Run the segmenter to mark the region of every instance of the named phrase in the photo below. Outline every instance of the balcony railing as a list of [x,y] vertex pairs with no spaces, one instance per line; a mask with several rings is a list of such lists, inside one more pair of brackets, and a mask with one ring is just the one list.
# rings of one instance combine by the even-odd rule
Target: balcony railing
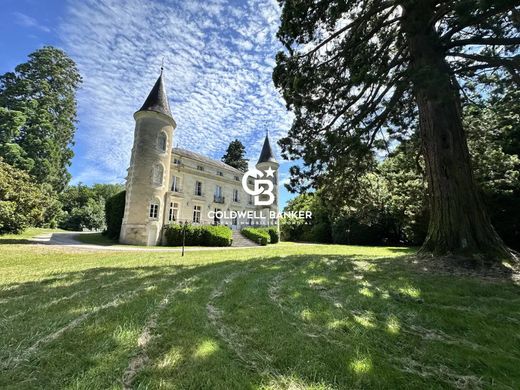
[[214,195],[214,202],[217,203],[223,203],[221,204],[225,203],[225,197],[220,195],[221,196],[217,195]]

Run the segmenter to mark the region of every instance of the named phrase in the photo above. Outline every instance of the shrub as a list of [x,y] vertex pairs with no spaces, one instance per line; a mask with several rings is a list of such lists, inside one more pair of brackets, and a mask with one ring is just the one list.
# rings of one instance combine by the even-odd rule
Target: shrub
[[[232,233],[231,229],[225,226],[218,226],[204,225],[200,226],[186,225],[185,245],[190,246],[230,246],[232,243]],[[183,233],[184,225],[172,224],[166,227],[165,234],[166,245],[171,246],[178,246],[182,245],[183,237]]]
[[0,157],[0,235],[10,233],[16,234],[22,232],[26,227],[41,225],[44,221],[48,206],[53,204],[54,201],[51,195],[46,191],[42,185],[35,184],[33,178],[23,171],[13,167],[5,162]]
[[263,228],[258,228],[248,227],[241,230],[241,234],[245,236],[247,238],[255,242],[255,243],[259,243],[264,246],[270,243],[271,237],[270,239],[270,234]]
[[278,243],[280,239],[278,228],[276,227],[271,226],[271,227],[264,228],[265,232],[266,230],[270,237],[270,243],[273,244]]
[[123,191],[107,199],[105,205],[105,215],[106,229],[104,233],[106,236],[112,239],[119,239],[122,221],[124,214],[125,205],[126,191]]

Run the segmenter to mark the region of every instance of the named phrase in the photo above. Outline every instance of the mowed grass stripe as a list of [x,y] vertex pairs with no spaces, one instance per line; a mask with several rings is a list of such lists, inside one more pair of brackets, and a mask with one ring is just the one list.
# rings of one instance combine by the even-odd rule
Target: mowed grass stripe
[[[400,362],[396,367],[404,372],[426,377],[436,376],[441,380],[452,386],[460,379],[476,385],[482,376],[489,381],[493,378],[499,378],[506,383],[507,377],[520,362],[517,357],[518,351],[510,343],[500,346],[487,339],[478,327],[473,327],[471,332],[477,332],[477,336],[467,331],[467,323],[462,332],[456,324],[469,318],[456,318],[434,314],[429,310],[424,308],[413,299],[393,301],[390,294],[383,298],[368,294],[366,278],[353,283],[346,283],[342,280],[340,272],[327,266],[320,269],[315,268],[310,272],[302,270],[302,278],[295,275],[283,284],[287,287],[286,296],[293,297],[295,311],[304,314],[307,320],[328,327],[332,325],[335,330],[351,335],[352,330],[361,325],[373,336],[359,342],[367,346],[381,340],[390,339],[385,333],[393,334],[395,342],[381,344],[377,349],[391,353],[384,360]],[[412,291],[422,291],[425,297],[427,288],[421,281],[422,275],[415,275],[413,280],[401,280],[399,285],[410,289],[411,284],[415,286]],[[377,279],[386,291],[392,292],[397,275],[387,275]],[[489,361],[496,360],[498,370],[491,371],[482,365],[479,359]],[[320,297],[329,301],[329,308],[320,301]],[[475,351],[480,358],[472,359],[466,356],[475,356]],[[397,345],[405,346],[405,350],[396,348]],[[400,360],[400,356],[408,357],[407,361]],[[497,327],[503,330],[504,326],[497,323]],[[415,370],[422,365],[423,371]],[[466,283],[477,283],[469,279]],[[358,332],[355,338],[363,334]],[[409,365],[402,367],[403,362]]]
[[78,318],[93,312],[106,305],[135,290],[139,291],[151,285],[168,282],[168,276],[157,274],[140,278],[129,278],[123,286],[119,284],[111,285],[105,288],[98,288],[90,290],[88,294],[68,300],[59,305],[53,305],[40,312],[36,310],[33,316],[30,312],[27,320],[22,321],[18,318],[14,321],[2,323],[2,335],[0,348],[2,360],[10,360],[10,355],[16,356],[18,352],[29,348],[39,340],[52,334]]
[[133,280],[138,280],[144,282],[148,279],[157,277],[156,273],[137,272],[129,274],[123,272],[119,275],[115,271],[110,275],[103,275],[85,278],[76,283],[47,290],[35,292],[31,294],[30,298],[26,297],[21,301],[13,300],[0,307],[0,322],[5,321],[9,321],[21,316],[34,316],[38,311],[46,310],[55,305],[63,305],[67,303],[66,301],[81,300],[83,296],[93,293],[119,288],[124,290],[126,284]]
[[238,359],[235,353],[221,337],[208,315],[207,307],[215,290],[236,271],[243,272],[247,267],[243,264],[233,265],[210,265],[201,267],[201,274],[189,291],[182,291],[176,294],[174,299],[166,307],[158,319],[154,337],[147,349],[149,361],[135,379],[133,388],[216,389],[243,389],[254,388],[253,383],[260,383],[260,378]]
[[[182,281],[184,272],[172,276],[163,277],[116,295],[114,299],[94,308],[41,339],[15,359],[9,360],[9,371],[13,378],[22,378],[27,369],[31,369],[31,375],[16,384],[48,382],[48,388],[61,387],[60,383],[74,383],[75,388],[107,388],[116,383],[120,385],[124,370],[134,351],[137,339],[147,319],[154,311],[159,299],[167,292],[170,287]],[[91,356],[97,356],[93,361]],[[99,365],[102,359],[103,364]]]

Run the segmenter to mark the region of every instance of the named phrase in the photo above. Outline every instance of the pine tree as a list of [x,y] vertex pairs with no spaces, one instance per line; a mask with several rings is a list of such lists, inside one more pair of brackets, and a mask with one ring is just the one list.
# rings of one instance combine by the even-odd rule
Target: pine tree
[[237,139],[236,139],[230,143],[227,149],[226,154],[222,157],[222,161],[227,164],[243,172],[246,172],[248,168],[248,160],[244,158],[245,154],[245,146]]
[[62,192],[71,177],[67,170],[73,156],[71,148],[75,131],[76,113],[76,92],[81,82],[81,78],[74,62],[60,49],[46,46],[29,55],[29,61],[16,67],[14,72],[8,72],[0,77],[0,135],[0,154],[10,163],[28,171],[31,176],[39,183],[48,183],[56,193]]
[[293,167],[291,185],[294,190],[326,186],[331,191],[352,186],[364,170],[368,169],[375,149],[386,148],[414,132],[418,133],[425,162],[429,196],[430,222],[422,253],[438,255],[461,255],[488,262],[495,262],[512,256],[491,225],[473,177],[462,119],[461,96],[471,87],[478,88],[480,75],[490,72],[498,73],[512,83],[520,84],[520,66],[518,26],[520,13],[516,0],[476,0],[354,0],[282,1],[283,8],[278,36],[287,50],[278,54],[273,79],[282,92],[288,106],[296,115],[288,137],[280,141],[283,156],[303,160],[303,169]]

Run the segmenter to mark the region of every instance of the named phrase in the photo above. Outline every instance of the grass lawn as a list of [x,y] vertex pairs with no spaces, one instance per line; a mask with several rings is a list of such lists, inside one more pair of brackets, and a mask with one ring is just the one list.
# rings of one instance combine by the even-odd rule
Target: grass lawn
[[189,252],[183,257],[173,252],[125,252],[89,251],[24,244],[6,244],[0,240],[0,388],[97,389],[108,388],[253,389],[450,388],[483,388],[520,389],[520,287],[512,283],[428,273],[410,264],[410,250],[398,248],[282,244],[251,249]]

